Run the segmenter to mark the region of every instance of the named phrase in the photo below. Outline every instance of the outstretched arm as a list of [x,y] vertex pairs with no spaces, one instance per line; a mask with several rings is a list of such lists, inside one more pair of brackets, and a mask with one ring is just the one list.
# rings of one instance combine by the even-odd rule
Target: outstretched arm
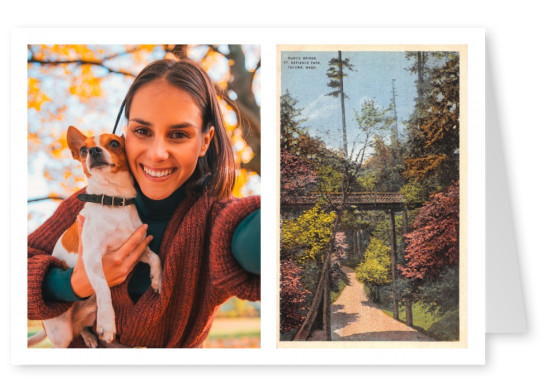
[[242,220],[237,227],[232,238],[232,251],[233,255],[242,268],[251,273],[258,275],[260,274],[260,240],[261,236],[260,231],[260,209],[257,209]]

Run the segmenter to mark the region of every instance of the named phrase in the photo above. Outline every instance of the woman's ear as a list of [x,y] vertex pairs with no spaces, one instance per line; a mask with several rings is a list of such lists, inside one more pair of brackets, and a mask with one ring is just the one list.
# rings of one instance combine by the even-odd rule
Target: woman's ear
[[215,130],[214,126],[210,126],[209,130],[205,132],[201,135],[202,139],[201,141],[202,141],[201,147],[199,155],[201,157],[205,155],[207,151],[211,141],[214,135]]

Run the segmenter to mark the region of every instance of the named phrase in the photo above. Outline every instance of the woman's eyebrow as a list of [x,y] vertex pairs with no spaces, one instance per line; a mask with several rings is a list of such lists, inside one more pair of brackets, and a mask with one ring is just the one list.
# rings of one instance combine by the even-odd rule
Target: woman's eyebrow
[[129,121],[133,122],[137,122],[143,125],[147,126],[151,126],[152,124],[144,120],[137,118],[132,118],[134,119],[129,119]]
[[[195,128],[199,128],[193,123],[188,122],[185,122],[176,124],[170,126],[171,129],[175,129],[190,128],[190,127]],[[147,126],[152,126],[152,123],[149,122],[139,118],[133,118],[128,121],[133,122],[137,122],[142,125]]]
[[197,126],[195,124],[187,122],[182,122],[184,123],[181,123],[173,125],[170,126],[171,129],[179,129],[192,127],[193,128],[197,128]]

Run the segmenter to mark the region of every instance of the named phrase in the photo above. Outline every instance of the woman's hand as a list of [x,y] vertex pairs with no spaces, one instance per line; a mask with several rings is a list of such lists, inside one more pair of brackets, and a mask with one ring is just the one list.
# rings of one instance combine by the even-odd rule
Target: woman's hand
[[[142,224],[118,249],[105,253],[102,259],[103,270],[107,282],[110,287],[115,286],[123,282],[134,267],[138,261],[140,256],[153,238],[151,235],[145,237],[147,230],[147,224]],[[92,295],[94,291],[90,283],[85,271],[82,258],[82,240],[79,240],[78,259],[71,276],[71,285],[74,292],[77,296],[83,298]],[[84,217],[79,215],[77,218],[79,237],[81,236]]]

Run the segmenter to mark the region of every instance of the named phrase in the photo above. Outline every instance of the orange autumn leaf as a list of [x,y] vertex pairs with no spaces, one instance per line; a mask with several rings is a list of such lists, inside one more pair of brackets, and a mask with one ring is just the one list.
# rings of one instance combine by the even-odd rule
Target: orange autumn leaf
[[42,104],[51,100],[45,93],[41,91],[40,86],[39,80],[35,78],[29,78],[28,83],[28,109],[34,108],[36,111],[40,111]]

